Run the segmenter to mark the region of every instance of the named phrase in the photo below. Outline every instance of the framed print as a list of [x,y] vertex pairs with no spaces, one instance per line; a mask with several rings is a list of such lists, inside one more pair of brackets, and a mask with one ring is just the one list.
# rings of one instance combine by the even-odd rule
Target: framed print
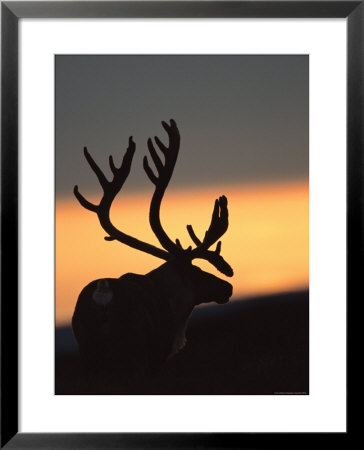
[[335,433],[347,438],[346,309],[350,297],[357,294],[362,266],[362,118],[362,35],[363,6],[361,2],[150,2],[2,2],[2,445],[6,447],[110,448],[228,448],[259,445],[267,439],[309,439],[311,433]]
[[[222,395],[268,395],[289,393],[308,396],[308,56],[304,55],[57,55],[55,60],[56,112],[56,352],[55,395],[86,394]],[[97,193],[81,169],[87,160],[97,172],[102,182],[107,175],[101,168],[104,149],[127,126],[135,128],[122,161],[130,161],[129,174],[120,192],[125,207],[120,206],[119,196],[109,203],[110,189],[119,189],[118,181],[126,166],[118,172],[114,169],[114,156],[110,161],[115,173],[110,185],[102,187],[102,208],[94,210],[80,189],[89,189],[91,197]],[[140,148],[151,117],[162,116],[174,110],[174,118],[161,123],[161,132],[166,134],[166,145],[157,136],[153,141],[144,137],[151,160],[141,156]],[[268,332],[269,340],[263,333],[271,327],[259,308],[249,316],[249,297],[254,297],[253,306],[261,303],[264,310],[272,305],[270,320],[289,337],[294,352],[272,339],[280,334]],[[98,325],[88,334],[89,313],[98,321],[103,311],[110,333],[99,335],[100,355],[96,356],[93,341]],[[88,309],[87,293],[95,287],[86,277],[110,270],[110,277],[96,281],[95,302],[101,309]],[[75,141],[82,141],[88,133],[93,154],[87,150],[78,159]],[[97,240],[96,217],[104,232],[109,231],[114,241]],[[211,221],[203,248],[194,235]],[[81,360],[72,361],[73,352],[64,347],[72,343],[79,346]],[[194,240],[189,251],[183,223],[191,223],[186,230]],[[209,198],[215,217],[204,217]],[[118,355],[104,357],[110,345],[116,346]],[[181,275],[186,279],[177,290],[190,293],[177,296],[176,289]],[[82,247],[77,251],[80,240],[68,237],[70,232],[75,236],[84,236]],[[284,127],[294,128],[296,132],[287,139]],[[203,324],[211,313],[219,318],[216,323],[211,315],[206,330]],[[144,341],[155,342],[143,355]],[[134,233],[115,227],[124,222]],[[278,359],[289,361],[288,367],[281,363],[275,374]],[[145,181],[152,181],[155,190],[150,192]],[[249,363],[252,367],[248,378],[243,375]],[[140,303],[141,309],[133,320],[134,308]],[[220,251],[216,253],[214,244],[221,238]],[[271,377],[262,376],[268,363]],[[262,130],[258,139],[255,131],[258,123]],[[151,168],[155,162],[159,182]],[[122,353],[120,341],[129,343]],[[85,374],[77,374],[79,361]],[[237,344],[249,341],[249,349]],[[100,173],[93,163],[100,160]],[[104,126],[109,131],[100,139]],[[113,308],[122,304],[119,314]],[[109,95],[103,80],[108,81]],[[72,252],[75,264],[68,259]],[[283,91],[286,95],[286,104],[282,100]],[[238,304],[245,310],[239,314]],[[76,188],[70,184],[78,179]],[[211,371],[216,375],[208,381]],[[277,245],[281,251],[277,260]],[[261,318],[253,325],[256,316]]]

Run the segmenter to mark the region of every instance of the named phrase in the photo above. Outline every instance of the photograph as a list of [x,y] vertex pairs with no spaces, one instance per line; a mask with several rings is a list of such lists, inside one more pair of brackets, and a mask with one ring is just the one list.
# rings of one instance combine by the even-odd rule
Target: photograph
[[309,395],[309,55],[147,54],[141,55],[55,54],[55,395]]

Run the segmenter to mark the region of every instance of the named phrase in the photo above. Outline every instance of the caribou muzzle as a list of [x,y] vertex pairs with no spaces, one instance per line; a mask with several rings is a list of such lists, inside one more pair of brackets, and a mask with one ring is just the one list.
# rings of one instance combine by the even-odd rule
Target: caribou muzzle
[[197,267],[192,265],[193,271],[193,277],[195,281],[198,303],[204,303],[215,302],[219,304],[223,304],[228,302],[232,294],[233,290],[232,285],[228,282],[208,272],[206,272]]
[[216,301],[216,303],[220,304],[224,304],[228,302],[229,302],[231,295],[232,297],[233,288],[231,284],[227,282],[225,282],[220,291],[220,294]]
[[232,294],[233,290],[233,288],[231,284],[222,280],[220,280],[220,284],[218,288],[219,289],[216,289],[215,293],[212,298],[210,296],[210,301],[214,301],[219,304],[223,304],[228,303]]

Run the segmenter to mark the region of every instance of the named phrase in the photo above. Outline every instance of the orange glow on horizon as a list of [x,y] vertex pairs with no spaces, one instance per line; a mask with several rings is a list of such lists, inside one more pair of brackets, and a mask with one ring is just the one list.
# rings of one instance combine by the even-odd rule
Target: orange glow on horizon
[[[184,247],[192,244],[186,229],[186,224],[192,224],[197,235],[202,238],[210,222],[214,201],[219,195],[226,194],[229,205],[229,228],[222,240],[222,255],[234,269],[234,276],[229,280],[234,286],[233,298],[237,298],[307,288],[308,282],[308,181],[298,181],[279,184],[246,185],[200,188],[188,190],[167,191],[162,205],[161,218],[164,228],[172,240],[179,238]],[[105,277],[118,277],[127,272],[146,273],[164,262],[164,261],[131,248],[116,241],[110,242],[104,240],[105,233],[99,224],[96,214],[85,210],[74,197],[56,200],[56,325],[69,324],[79,293],[85,285],[94,279]],[[115,199],[111,214],[112,222],[121,230],[141,240],[160,246],[149,226],[148,214],[152,191],[146,193],[128,194],[123,192]],[[213,266],[203,260],[194,260],[195,264],[208,271],[224,278]]]

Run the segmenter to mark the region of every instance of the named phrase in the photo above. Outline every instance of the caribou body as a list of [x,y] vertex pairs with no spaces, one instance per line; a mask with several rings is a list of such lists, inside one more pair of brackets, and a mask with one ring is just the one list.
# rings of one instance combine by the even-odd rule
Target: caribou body
[[143,163],[146,174],[155,186],[149,213],[150,224],[163,249],[141,241],[118,230],[110,221],[110,207],[115,197],[122,187],[130,171],[135,145],[131,137],[120,168],[115,167],[112,157],[109,158],[113,181],[108,181],[85,147],[84,154],[89,164],[97,176],[104,192],[99,205],[92,204],[81,195],[75,185],[74,194],[83,207],[96,213],[100,223],[108,235],[104,238],[109,241],[117,240],[127,245],[165,260],[164,264],[144,275],[128,273],[118,278],[102,278],[91,282],[80,293],[72,320],[72,328],[79,345],[80,353],[89,370],[101,369],[128,378],[144,375],[158,368],[170,357],[176,354],[186,343],[185,333],[188,319],[194,307],[202,303],[214,302],[222,304],[228,302],[232,292],[232,285],[192,264],[193,259],[199,258],[207,260],[225,275],[232,276],[233,271],[221,255],[221,240],[213,251],[209,249],[228,229],[227,199],[223,196],[216,200],[210,225],[202,241],[196,235],[191,225],[187,225],[188,232],[196,247],[184,249],[177,238],[174,243],[163,230],[160,220],[160,205],[166,188],[172,175],[180,144],[179,130],[172,119],[169,124],[161,122],[169,137],[169,147],[165,146],[156,136],[155,141],[164,156],[164,164],[156,151],[152,141],[148,139],[148,148],[157,170],[158,176],[151,170],[146,156]]

